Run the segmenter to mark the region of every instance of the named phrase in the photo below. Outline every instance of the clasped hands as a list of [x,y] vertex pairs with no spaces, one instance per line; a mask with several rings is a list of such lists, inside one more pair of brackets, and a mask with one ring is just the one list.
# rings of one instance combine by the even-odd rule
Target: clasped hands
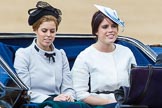
[[57,101],[61,101],[74,102],[74,99],[69,95],[65,94],[61,94],[57,96],[52,100]]

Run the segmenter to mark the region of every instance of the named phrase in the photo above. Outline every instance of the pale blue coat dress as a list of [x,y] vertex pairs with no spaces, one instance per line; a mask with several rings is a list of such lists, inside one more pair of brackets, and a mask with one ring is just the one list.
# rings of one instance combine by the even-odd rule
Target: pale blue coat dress
[[[21,48],[16,51],[14,66],[18,75],[23,82],[27,85],[29,89],[28,93],[31,97],[31,102],[38,103],[40,103],[47,99],[49,96],[50,95],[57,95],[63,93],[71,95],[74,99],[75,97],[75,93],[72,87],[72,81],[71,74],[69,66],[68,60],[64,51],[65,50],[59,50],[54,47],[54,45],[52,45],[52,46],[54,50],[48,52],[40,49],[36,44],[34,39],[33,43],[28,47],[26,48]],[[53,60],[48,58],[43,55],[47,52],[48,53],[55,53],[54,59],[55,59],[54,63]],[[39,50],[39,51],[36,50],[35,45]]]

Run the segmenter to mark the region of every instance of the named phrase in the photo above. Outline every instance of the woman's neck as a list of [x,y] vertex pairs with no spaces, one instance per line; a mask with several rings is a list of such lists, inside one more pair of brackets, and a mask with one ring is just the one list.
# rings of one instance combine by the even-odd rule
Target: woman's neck
[[37,42],[35,43],[39,46],[38,47],[45,51],[52,51],[53,50],[52,45],[48,46],[49,47],[44,47],[38,43]]
[[95,43],[93,46],[98,50],[102,52],[110,52],[114,51],[116,47],[114,43],[112,43],[105,45],[107,44],[102,44],[102,45],[99,43]]

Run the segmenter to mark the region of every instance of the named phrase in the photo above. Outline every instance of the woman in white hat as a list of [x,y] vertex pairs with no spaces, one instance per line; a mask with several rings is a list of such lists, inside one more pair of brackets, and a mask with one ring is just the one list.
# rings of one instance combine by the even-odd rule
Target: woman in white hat
[[[116,101],[113,93],[109,92],[113,91],[121,86],[129,86],[129,73],[131,68],[131,64],[136,64],[136,61],[134,56],[130,49],[124,46],[117,44],[114,43],[118,36],[118,32],[119,30],[118,25],[124,27],[124,22],[118,18],[116,11],[109,8],[102,6],[96,5],[94,6],[100,10],[93,14],[91,25],[92,27],[92,31],[93,35],[95,35],[97,39],[96,43],[93,44],[80,53],[76,59],[76,60],[72,69],[73,77],[73,83],[75,91],[76,91],[77,99],[78,100],[82,101],[91,105],[104,105],[117,102]],[[115,104],[110,104],[114,107]]]

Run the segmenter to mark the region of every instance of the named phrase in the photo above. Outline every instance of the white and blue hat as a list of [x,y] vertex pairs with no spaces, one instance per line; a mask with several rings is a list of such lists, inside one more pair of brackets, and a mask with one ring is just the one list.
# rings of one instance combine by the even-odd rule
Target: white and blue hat
[[93,5],[105,15],[113,21],[119,25],[123,27],[125,26],[124,22],[121,20],[119,18],[116,11],[111,9],[111,8],[106,7],[94,4],[96,5]]

